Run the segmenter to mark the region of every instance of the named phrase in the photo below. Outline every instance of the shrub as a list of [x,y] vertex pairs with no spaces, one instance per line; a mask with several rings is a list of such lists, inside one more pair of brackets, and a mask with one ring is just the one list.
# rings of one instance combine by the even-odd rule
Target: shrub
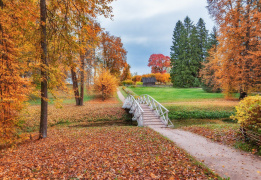
[[242,100],[236,108],[236,112],[235,116],[231,116],[233,119],[238,121],[238,123],[240,123],[242,127],[250,129],[259,132],[257,131],[261,132],[261,96],[249,96]]
[[134,84],[132,80],[126,80],[122,82],[124,86],[125,85],[133,85]]
[[136,82],[136,85],[143,85],[143,82]]
[[132,80],[132,81],[136,82],[140,82],[142,77],[143,76],[137,75],[133,77]]
[[98,78],[95,79],[94,85],[94,89],[98,92],[102,93],[103,100],[104,100],[114,95],[117,90],[117,86],[118,82],[115,76],[111,75],[109,71],[103,69],[101,73],[99,73]]

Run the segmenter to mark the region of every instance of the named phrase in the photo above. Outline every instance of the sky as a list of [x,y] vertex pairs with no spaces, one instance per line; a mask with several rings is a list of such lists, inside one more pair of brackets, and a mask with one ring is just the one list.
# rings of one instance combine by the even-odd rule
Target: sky
[[163,54],[166,56],[170,56],[170,48],[172,44],[172,38],[174,27],[178,20],[183,21],[188,15],[195,24],[198,22],[199,18],[203,18],[206,24],[207,29],[211,31],[214,25],[214,21],[210,17],[206,8],[207,4],[206,0],[117,0],[112,3],[113,11],[113,20],[103,18],[99,18],[102,27],[112,35],[121,37],[124,47],[127,51],[127,61],[131,67],[131,73],[138,73],[139,75],[146,74],[151,72],[151,68],[147,66],[150,55],[155,54]]

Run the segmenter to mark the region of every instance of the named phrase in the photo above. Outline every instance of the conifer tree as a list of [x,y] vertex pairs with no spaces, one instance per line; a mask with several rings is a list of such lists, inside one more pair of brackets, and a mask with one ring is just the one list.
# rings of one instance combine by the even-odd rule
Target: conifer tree
[[208,43],[207,45],[208,39],[208,32],[205,26],[205,23],[203,19],[201,18],[200,18],[197,24],[197,31],[199,40],[200,56],[200,60],[202,63],[205,59],[207,55],[207,49]]
[[201,43],[197,29],[193,24],[193,23],[189,17],[186,17],[183,24],[181,21],[178,21],[174,30],[173,37],[173,44],[171,48],[171,62],[172,64],[171,77],[174,87],[194,87],[200,85],[199,76],[199,72],[201,65],[201,49],[200,45]]
[[184,46],[184,41],[183,43],[184,37],[184,27],[183,23],[179,20],[176,24],[173,34],[173,39],[172,37],[173,43],[173,44],[171,47],[171,54],[170,52],[171,59],[171,63],[172,67],[171,72],[171,79],[174,86],[174,87],[178,87],[182,86],[183,82],[183,76],[181,76],[181,72],[183,71],[182,60],[182,53]]

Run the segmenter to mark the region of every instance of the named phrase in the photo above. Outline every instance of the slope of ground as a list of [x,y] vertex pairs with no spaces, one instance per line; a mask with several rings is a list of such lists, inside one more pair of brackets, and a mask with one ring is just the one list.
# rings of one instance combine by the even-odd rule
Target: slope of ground
[[31,142],[12,149],[2,150],[0,156],[0,179],[5,178],[9,179],[26,178],[31,179],[35,178],[68,179],[78,178],[99,179],[121,179],[125,178],[130,179],[208,179],[210,178],[217,179],[217,177],[194,161],[180,149],[175,146],[175,144],[164,138],[157,133],[148,128],[128,127],[118,127],[85,128],[52,128],[48,134],[48,138]]

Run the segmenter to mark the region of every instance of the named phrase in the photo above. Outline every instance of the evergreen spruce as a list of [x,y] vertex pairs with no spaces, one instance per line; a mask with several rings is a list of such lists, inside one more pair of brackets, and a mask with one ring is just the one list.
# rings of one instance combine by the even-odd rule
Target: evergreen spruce
[[[201,18],[200,18],[197,24],[197,29],[199,41],[200,55],[200,61],[203,62],[204,62],[207,56],[208,44],[208,32],[205,26],[205,23],[203,19]],[[201,65],[200,68],[201,70]]]
[[[204,58],[202,51],[203,47],[201,47],[202,44],[200,36],[198,32],[198,27],[195,27],[189,17],[186,17],[183,24],[181,21],[177,21],[173,34],[173,44],[171,47],[171,61],[172,65],[171,76],[172,82],[174,87],[196,87],[200,86],[199,73],[201,66],[202,58]],[[206,51],[206,43],[204,40],[204,51]],[[201,23],[204,25],[204,21],[202,19]]]
[[184,49],[184,43],[185,45],[184,38],[184,26],[182,22],[180,21],[179,20],[176,24],[173,34],[173,39],[172,37],[173,43],[173,44],[171,47],[171,52],[170,54],[171,58],[171,62],[172,68],[170,73],[171,75],[171,79],[174,87],[181,87],[183,83],[183,77],[181,74],[182,70],[183,72],[182,57],[182,53]]

